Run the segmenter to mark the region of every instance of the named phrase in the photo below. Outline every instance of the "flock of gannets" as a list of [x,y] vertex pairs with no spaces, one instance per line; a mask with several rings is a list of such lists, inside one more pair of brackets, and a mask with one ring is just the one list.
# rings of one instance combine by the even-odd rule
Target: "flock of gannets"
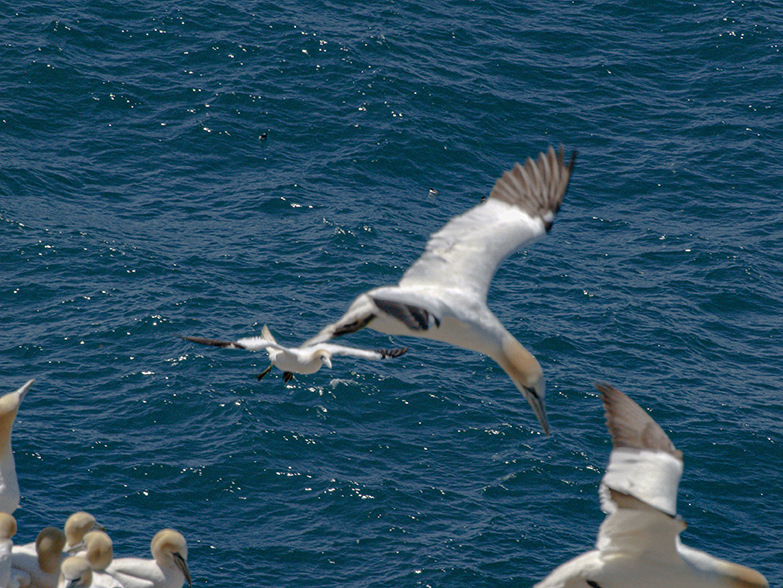
[[[487,290],[498,265],[515,250],[548,232],[568,187],[574,159],[566,164],[562,153],[551,149],[503,174],[485,202],[454,218],[429,239],[424,253],[405,273],[397,286],[375,288],[354,299],[344,316],[295,349],[278,345],[265,325],[261,336],[230,341],[186,336],[188,341],[228,348],[267,351],[271,365],[258,376],[259,380],[275,366],[283,371],[285,382],[295,373],[313,374],[324,365],[331,368],[332,355],[346,355],[375,360],[402,355],[408,348],[371,351],[328,344],[329,339],[368,327],[383,333],[438,340],[487,355],[501,366],[531,405],[545,433],[550,434],[544,404],[545,382],[539,361],[511,335],[486,305]],[[600,504],[607,516],[600,526],[596,548],[558,567],[535,588],[769,588],[766,579],[755,570],[719,559],[683,545],[678,538],[685,527],[676,510],[677,489],[683,469],[682,456],[656,422],[632,400],[609,385],[599,384],[614,448],[599,490]],[[49,526],[40,532],[34,546],[11,546],[17,523],[11,514],[20,502],[11,444],[11,429],[20,404],[33,381],[0,399],[0,588],[73,588],[94,586],[104,588],[181,588],[186,580],[191,585],[185,537],[170,528],[158,532],[150,543],[153,559],[113,558],[112,541],[91,515],[76,512],[66,523],[64,531]]]
[[90,513],[79,511],[69,516],[62,530],[53,526],[42,528],[33,544],[13,545],[13,538],[17,531],[17,522],[12,513],[19,506],[20,494],[11,444],[12,427],[21,403],[35,380],[30,380],[19,389],[0,397],[0,588],[182,588],[184,583],[192,584],[187,562],[187,546],[185,538],[174,529],[163,529],[154,536],[151,543],[152,559],[134,558],[114,558],[112,542],[104,527]]
[[[434,339],[487,355],[501,366],[530,404],[545,433],[550,433],[544,405],[544,375],[538,360],[517,341],[487,307],[487,292],[498,265],[510,254],[549,231],[569,184],[575,156],[566,164],[562,148],[557,153],[551,146],[548,151],[504,173],[497,181],[487,200],[453,219],[429,238],[423,255],[406,271],[397,285],[375,288],[358,296],[339,320],[327,326],[297,349],[278,346],[265,326],[261,337],[239,339],[235,342],[197,337],[184,337],[193,342],[231,348],[268,351],[272,364],[284,370],[286,382],[295,373],[315,373],[323,364],[332,367],[323,345],[334,337],[349,334],[367,327],[386,334]],[[608,516],[600,528],[596,549],[558,567],[536,588],[760,588],[769,586],[764,577],[752,569],[726,562],[680,544],[679,534],[686,527],[676,512],[676,498],[683,460],[660,427],[634,402],[611,386],[600,384],[608,423],[615,445],[600,490],[601,506]],[[386,355],[353,349],[342,353],[374,359],[402,354]]]

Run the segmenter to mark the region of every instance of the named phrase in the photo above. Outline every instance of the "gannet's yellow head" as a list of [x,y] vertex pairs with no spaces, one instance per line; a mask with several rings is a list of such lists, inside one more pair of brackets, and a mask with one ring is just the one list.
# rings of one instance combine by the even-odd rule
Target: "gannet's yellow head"
[[321,360],[322,364],[331,369],[332,367],[331,358],[331,354],[328,350],[324,349],[320,349],[316,352],[316,356]]
[[154,536],[151,542],[151,550],[153,557],[158,564],[162,566],[178,568],[182,573],[189,586],[193,586],[187,562],[188,550],[186,541],[183,535],[172,529],[163,529]]
[[13,537],[17,531],[17,524],[15,518],[11,514],[7,513],[0,513],[0,539],[9,539]]
[[509,376],[520,391],[528,401],[546,434],[549,435],[550,431],[546,415],[544,403],[545,391],[545,382],[542,368],[534,356],[526,349],[509,333],[502,338],[501,353],[498,357],[494,358]]

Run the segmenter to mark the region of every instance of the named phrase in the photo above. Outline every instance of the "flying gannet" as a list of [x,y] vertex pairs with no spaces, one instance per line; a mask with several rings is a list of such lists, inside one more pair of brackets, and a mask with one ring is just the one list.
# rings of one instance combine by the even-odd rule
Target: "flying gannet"
[[676,449],[662,429],[642,408],[623,393],[606,384],[596,384],[603,398],[608,428],[615,443],[599,491],[602,509],[607,515],[600,527],[595,550],[587,552],[559,566],[533,588],[769,588],[766,579],[755,570],[717,558],[681,544],[679,536],[687,524],[677,515],[676,504],[678,486],[683,469],[682,453]]
[[487,293],[497,267],[509,255],[549,231],[568,187],[575,155],[565,164],[562,147],[557,154],[551,146],[546,153],[541,153],[536,161],[528,158],[524,165],[517,164],[498,179],[487,200],[451,220],[440,230],[431,236],[421,257],[408,268],[397,285],[375,288],[357,297],[342,318],[324,328],[303,345],[314,345],[367,327],[386,334],[415,336],[444,342],[487,355],[500,365],[531,405],[545,433],[550,433],[544,405],[545,385],[542,368],[536,358],[513,337],[486,305]]
[[336,355],[351,356],[373,360],[378,360],[394,357],[398,357],[406,352],[408,348],[403,348],[368,350],[349,347],[328,343],[323,343],[292,348],[284,347],[278,344],[265,324],[260,337],[249,337],[231,341],[220,340],[200,337],[182,336],[185,340],[197,343],[232,349],[243,349],[251,351],[267,350],[271,365],[258,375],[259,380],[271,371],[273,366],[277,367],[284,372],[284,381],[287,382],[292,378],[294,373],[307,374],[316,373],[323,365],[332,368],[331,358]]

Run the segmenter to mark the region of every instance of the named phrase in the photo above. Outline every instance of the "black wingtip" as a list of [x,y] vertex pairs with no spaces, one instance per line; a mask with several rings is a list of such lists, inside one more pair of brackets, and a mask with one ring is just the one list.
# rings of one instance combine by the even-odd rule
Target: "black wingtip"
[[381,354],[382,358],[395,358],[400,356],[406,353],[410,349],[407,346],[403,348],[385,349],[377,349],[376,351]]

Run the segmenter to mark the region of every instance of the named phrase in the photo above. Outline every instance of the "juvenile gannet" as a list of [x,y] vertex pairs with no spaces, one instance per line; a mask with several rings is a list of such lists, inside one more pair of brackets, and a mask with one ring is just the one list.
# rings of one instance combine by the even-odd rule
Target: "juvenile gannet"
[[676,505],[678,485],[683,469],[682,453],[676,449],[659,425],[637,404],[621,392],[606,384],[597,384],[604,403],[608,428],[615,444],[599,490],[602,510],[608,515],[600,526],[595,550],[587,552],[559,566],[534,588],[768,588],[766,578],[755,570],[716,558],[706,553],[683,545],[678,536],[687,526],[677,514]]
[[119,581],[126,588],[181,588],[185,581],[192,587],[191,578],[187,564],[187,546],[185,538],[179,533],[172,529],[163,529],[154,536],[151,542],[151,550],[154,560],[138,558],[115,558],[104,571]]
[[38,535],[35,542],[36,554],[12,551],[12,564],[13,568],[27,572],[31,579],[30,584],[31,588],[55,588],[58,582],[63,549],[66,540],[63,531],[54,527],[46,527]]
[[90,588],[93,584],[92,571],[90,566],[86,559],[80,556],[71,556],[62,561],[61,568],[57,588]]
[[574,157],[565,165],[562,148],[558,154],[550,145],[549,151],[540,154],[537,161],[528,158],[523,167],[517,164],[498,179],[487,200],[464,213],[451,219],[442,229],[431,236],[422,255],[403,275],[398,285],[373,289],[357,297],[342,318],[327,326],[304,344],[314,345],[367,327],[390,335],[406,335],[438,340],[487,355],[500,365],[529,402],[545,432],[550,433],[544,406],[545,385],[542,369],[535,357],[510,334],[486,305],[488,289],[497,267],[511,253],[549,231],[569,184]]
[[271,365],[258,375],[259,380],[271,371],[273,366],[277,367],[284,372],[284,381],[287,382],[292,378],[294,373],[307,374],[316,373],[323,365],[332,368],[331,358],[336,355],[351,356],[373,360],[378,360],[394,357],[398,357],[406,352],[409,348],[367,350],[326,343],[307,345],[297,348],[284,347],[278,344],[265,324],[260,337],[252,337],[242,338],[235,341],[227,341],[200,337],[182,336],[186,340],[197,343],[232,349],[243,349],[251,351],[267,350]]
[[31,379],[17,390],[0,397],[0,512],[5,512],[11,514],[19,507],[20,493],[11,442],[11,435],[14,422],[20,405],[35,380]]

